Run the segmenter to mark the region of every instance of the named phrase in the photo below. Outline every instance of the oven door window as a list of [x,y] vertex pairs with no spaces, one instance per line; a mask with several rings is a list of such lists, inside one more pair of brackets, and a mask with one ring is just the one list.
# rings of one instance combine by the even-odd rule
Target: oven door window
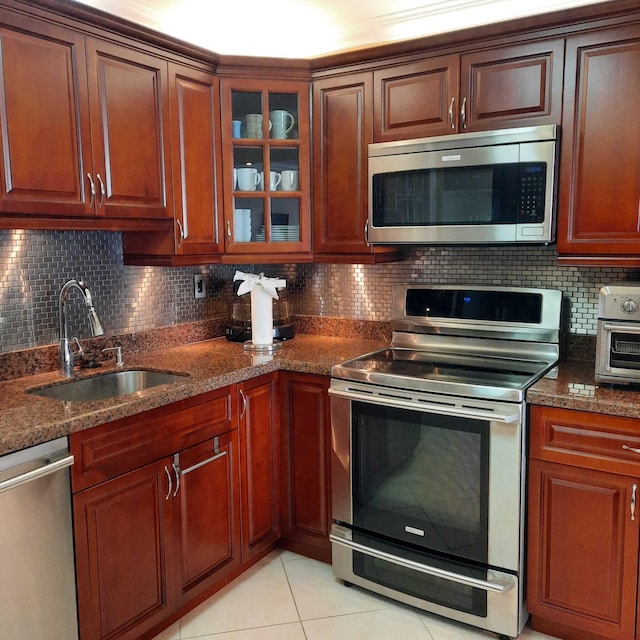
[[359,402],[352,402],[352,445],[353,525],[362,531],[384,536],[455,558],[487,563],[488,558],[489,425],[486,421],[440,415]]
[[640,334],[625,332],[617,332],[613,331],[611,334],[610,367],[633,369],[640,369]]
[[[487,592],[480,589],[442,578],[429,575],[383,560],[358,552],[353,552],[353,570],[355,574],[371,581],[417,598],[480,617],[487,617]],[[479,580],[487,580],[487,570],[432,556],[392,544],[354,531],[353,540],[368,547],[402,557],[408,560]]]

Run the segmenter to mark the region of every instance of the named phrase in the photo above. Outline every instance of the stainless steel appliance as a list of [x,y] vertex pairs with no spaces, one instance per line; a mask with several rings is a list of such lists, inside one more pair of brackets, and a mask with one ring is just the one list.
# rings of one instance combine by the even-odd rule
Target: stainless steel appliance
[[558,151],[558,129],[554,124],[489,132],[468,133],[369,145],[369,211],[367,235],[370,244],[448,244],[551,243],[555,238],[555,220],[556,162]]
[[334,572],[337,577],[423,609],[507,636],[517,636],[527,619],[524,597],[524,529],[526,420],[525,389],[555,367],[558,357],[562,293],[552,290],[450,286],[401,286],[394,288],[391,346],[333,367],[331,385],[333,527],[331,533]]
[[4,640],[73,640],[78,638],[70,488],[68,467],[73,464],[73,456],[69,454],[66,437],[15,453],[0,457],[0,564],[0,637]]
[[596,357],[595,378],[597,382],[619,384],[640,383],[640,283],[627,282],[603,287],[600,291],[596,347]]

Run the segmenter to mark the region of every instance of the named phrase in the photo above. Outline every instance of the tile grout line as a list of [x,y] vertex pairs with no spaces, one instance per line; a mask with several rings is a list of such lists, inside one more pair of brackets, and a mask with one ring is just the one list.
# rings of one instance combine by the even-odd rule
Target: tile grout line
[[283,555],[284,554],[280,553],[279,559],[282,565],[286,581],[289,588],[299,621],[305,640],[308,640],[307,636],[297,602],[295,596],[288,573],[286,569],[285,563],[283,559]]

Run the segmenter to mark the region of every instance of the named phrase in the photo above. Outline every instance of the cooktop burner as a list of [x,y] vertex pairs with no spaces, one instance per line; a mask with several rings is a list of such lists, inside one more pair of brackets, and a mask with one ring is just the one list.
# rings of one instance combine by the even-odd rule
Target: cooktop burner
[[390,347],[364,355],[333,367],[332,377],[392,387],[521,402],[528,387],[553,368],[558,359],[561,298],[560,291],[510,288],[403,286],[394,289],[393,339]]

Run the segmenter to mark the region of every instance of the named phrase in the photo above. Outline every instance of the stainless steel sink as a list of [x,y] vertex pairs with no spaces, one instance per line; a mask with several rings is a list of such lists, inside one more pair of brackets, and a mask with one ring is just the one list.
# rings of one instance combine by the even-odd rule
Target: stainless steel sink
[[108,399],[122,396],[163,384],[181,381],[188,377],[186,374],[179,374],[139,369],[135,370],[117,371],[82,379],[73,380],[47,387],[32,389],[28,392],[41,396],[65,401],[86,402]]

